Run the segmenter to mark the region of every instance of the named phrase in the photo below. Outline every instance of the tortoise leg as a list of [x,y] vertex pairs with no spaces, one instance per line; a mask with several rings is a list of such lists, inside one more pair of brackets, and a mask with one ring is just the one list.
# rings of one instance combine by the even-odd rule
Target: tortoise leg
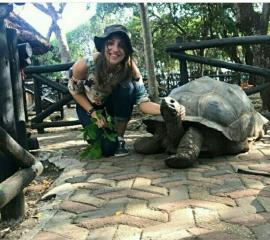
[[163,149],[161,145],[162,140],[154,136],[150,137],[141,137],[135,140],[134,147],[135,151],[141,154],[153,154],[160,153],[164,151],[164,147]]
[[203,140],[203,137],[199,130],[195,129],[197,128],[190,127],[186,133],[185,133],[178,146],[176,154],[171,156],[166,159],[165,158],[165,162],[168,167],[175,168],[185,168],[192,167],[197,161],[201,148]]

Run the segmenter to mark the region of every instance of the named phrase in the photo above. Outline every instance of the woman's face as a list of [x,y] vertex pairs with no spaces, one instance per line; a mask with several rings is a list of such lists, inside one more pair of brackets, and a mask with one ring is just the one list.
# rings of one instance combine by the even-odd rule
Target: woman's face
[[113,36],[105,42],[105,57],[108,63],[112,65],[116,65],[120,63],[125,57],[125,53],[124,49],[125,47],[123,39],[119,36]]

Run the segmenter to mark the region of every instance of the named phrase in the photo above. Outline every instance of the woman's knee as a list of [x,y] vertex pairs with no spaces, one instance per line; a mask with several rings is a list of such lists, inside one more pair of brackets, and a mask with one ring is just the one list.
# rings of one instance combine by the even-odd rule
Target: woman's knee
[[127,101],[132,101],[134,97],[134,91],[135,89],[133,83],[129,81],[125,82],[122,82],[124,83],[118,85],[120,86],[116,89],[115,94],[120,99],[118,100]]

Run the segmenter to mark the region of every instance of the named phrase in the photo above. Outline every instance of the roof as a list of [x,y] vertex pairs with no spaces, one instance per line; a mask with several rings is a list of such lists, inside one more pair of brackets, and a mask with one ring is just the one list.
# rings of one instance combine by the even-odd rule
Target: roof
[[45,53],[49,51],[53,48],[51,44],[47,41],[47,39],[43,36],[34,28],[22,18],[13,12],[10,12],[9,16],[5,19],[5,24],[7,28],[11,28],[16,29],[18,38],[18,43],[24,43],[28,42],[31,46],[33,50],[33,54],[38,55],[44,54]]

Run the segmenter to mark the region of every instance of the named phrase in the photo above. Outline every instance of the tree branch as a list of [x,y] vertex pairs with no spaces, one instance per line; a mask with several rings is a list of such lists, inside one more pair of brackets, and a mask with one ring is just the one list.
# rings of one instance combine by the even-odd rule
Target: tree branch
[[50,15],[50,13],[47,8],[43,5],[39,3],[32,3],[35,7],[47,15],[51,16]]

